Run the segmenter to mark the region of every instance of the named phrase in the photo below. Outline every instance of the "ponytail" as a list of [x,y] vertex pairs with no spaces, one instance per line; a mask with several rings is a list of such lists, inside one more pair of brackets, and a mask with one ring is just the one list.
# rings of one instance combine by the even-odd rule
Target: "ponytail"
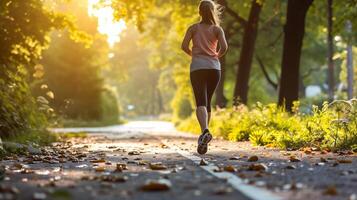
[[201,0],[200,4],[199,5],[199,12],[202,18],[202,21],[206,23],[215,25],[220,26],[220,22],[221,22],[220,18],[221,12],[221,7],[213,1],[211,0]]

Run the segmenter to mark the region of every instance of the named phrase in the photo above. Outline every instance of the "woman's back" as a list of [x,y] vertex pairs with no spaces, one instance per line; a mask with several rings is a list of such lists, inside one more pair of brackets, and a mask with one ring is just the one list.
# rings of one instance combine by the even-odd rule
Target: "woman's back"
[[217,44],[218,46],[217,27],[218,26],[200,23],[196,23],[198,24],[193,25],[193,32],[192,41],[193,45],[192,50],[192,56],[195,57],[200,56],[200,55],[213,57],[218,59]]

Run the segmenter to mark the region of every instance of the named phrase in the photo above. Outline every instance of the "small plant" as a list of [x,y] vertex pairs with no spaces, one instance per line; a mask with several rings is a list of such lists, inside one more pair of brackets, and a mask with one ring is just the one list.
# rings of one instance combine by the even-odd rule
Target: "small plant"
[[[220,110],[213,113],[213,120],[210,126],[211,131],[216,135],[232,141],[250,141],[256,145],[264,145],[288,149],[298,149],[302,147],[310,147],[323,148],[333,150],[357,150],[357,99],[347,101],[335,101],[329,104],[326,101],[320,109],[318,106],[312,106],[311,113],[307,114],[299,111],[299,103],[296,102],[292,113],[286,112],[275,104],[264,105],[258,102],[251,108],[241,105],[228,109]],[[178,125],[179,129],[184,131],[197,132],[199,126],[194,116],[189,117]]]

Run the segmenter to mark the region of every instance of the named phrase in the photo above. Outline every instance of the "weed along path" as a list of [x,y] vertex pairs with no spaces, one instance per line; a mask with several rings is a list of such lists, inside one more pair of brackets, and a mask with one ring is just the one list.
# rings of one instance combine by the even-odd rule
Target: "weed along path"
[[85,132],[87,136],[75,137],[68,137],[63,141],[41,149],[41,153],[33,152],[23,156],[9,156],[0,161],[1,170],[0,199],[135,199],[139,200],[176,199],[216,199],[239,200],[318,199],[357,199],[357,156],[349,152],[330,153],[307,148],[300,151],[287,151],[262,147],[255,147],[246,142],[231,142],[218,139],[213,140],[209,147],[209,152],[203,156],[196,154],[196,140],[197,136],[176,131],[171,123],[154,121],[135,121],[122,125],[97,128],[83,128],[53,129],[54,132],[64,133],[73,132]]

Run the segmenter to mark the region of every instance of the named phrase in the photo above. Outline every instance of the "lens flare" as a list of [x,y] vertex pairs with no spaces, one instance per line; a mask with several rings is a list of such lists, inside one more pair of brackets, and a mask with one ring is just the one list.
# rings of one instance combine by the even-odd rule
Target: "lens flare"
[[[114,14],[114,10],[109,6],[101,7],[97,6],[101,0],[88,0],[88,14],[91,16],[97,17],[98,19],[98,31],[102,34],[106,35],[108,44],[113,48],[114,44],[120,41],[120,35],[126,28],[126,24],[124,20],[115,21],[113,14]],[[110,0],[108,2],[110,6],[110,1]]]

